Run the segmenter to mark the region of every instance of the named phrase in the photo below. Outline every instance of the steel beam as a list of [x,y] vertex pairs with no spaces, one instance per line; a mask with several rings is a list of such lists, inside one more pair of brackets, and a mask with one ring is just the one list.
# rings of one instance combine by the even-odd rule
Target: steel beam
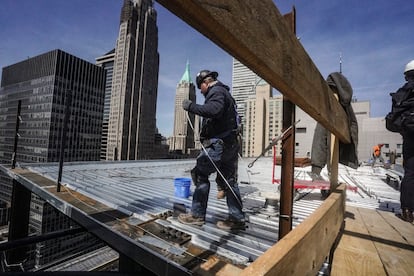
[[[14,179],[12,179],[13,184],[11,204],[11,212],[9,228],[9,234],[8,241],[15,241],[27,237],[28,235],[29,216],[30,210],[31,192],[19,182]],[[21,247],[8,251],[7,258],[7,262],[10,264],[14,264],[22,262],[26,257],[27,251],[27,247]]]
[[[157,275],[164,275],[168,276],[181,275],[192,275],[191,271],[184,267],[170,260],[157,252],[152,250],[139,242],[122,233],[115,231],[108,225],[91,216],[83,211],[69,204],[62,199],[58,197],[59,193],[56,196],[47,190],[42,188],[34,182],[27,178],[19,174],[15,174],[0,164],[0,170],[6,172],[9,176],[13,178],[17,186],[29,193],[30,198],[30,191],[38,195],[56,209],[69,217],[89,232],[93,234],[104,242],[113,249],[129,258],[134,262]],[[25,223],[23,217],[23,221],[19,221],[23,229],[28,226],[28,217]],[[27,231],[17,237],[17,233],[15,229],[15,239],[22,238],[27,236]],[[54,182],[44,178],[44,182],[50,181],[50,184],[54,185]],[[28,204],[27,209],[27,216],[28,216],[29,206]],[[31,200],[28,200],[29,205]],[[17,256],[23,256],[21,254]]]

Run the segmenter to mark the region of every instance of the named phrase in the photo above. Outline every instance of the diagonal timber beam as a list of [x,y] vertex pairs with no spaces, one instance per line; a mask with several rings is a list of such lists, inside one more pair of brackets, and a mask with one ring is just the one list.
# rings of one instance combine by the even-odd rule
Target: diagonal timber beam
[[285,23],[285,20],[271,0],[191,0],[156,0],[163,6],[179,17],[248,67],[297,105],[339,138],[343,143],[349,143],[350,139],[345,112],[333,95],[319,71],[303,47]]

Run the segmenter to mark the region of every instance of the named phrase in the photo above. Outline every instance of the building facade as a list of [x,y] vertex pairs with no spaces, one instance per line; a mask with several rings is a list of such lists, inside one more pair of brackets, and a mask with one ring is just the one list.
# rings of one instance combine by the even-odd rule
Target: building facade
[[[256,96],[249,98],[246,102],[246,110],[245,114],[246,120],[244,128],[245,139],[243,141],[243,156],[248,157],[258,157],[263,153],[264,156],[271,156],[273,153],[272,148],[265,152],[264,151],[272,142],[273,139],[279,136],[282,131],[283,107],[283,97],[280,95],[272,96],[272,89],[270,85],[263,81],[261,81],[256,87]],[[281,154],[281,140],[275,146],[277,156]]]
[[[60,146],[64,138],[62,136],[66,105],[70,102],[70,115],[66,135],[66,148],[64,154],[64,161],[94,161],[100,159],[100,152],[103,106],[104,102],[104,70],[92,64],[60,50],[55,50],[3,68],[2,75],[0,99],[0,161],[4,164],[10,164],[12,160],[15,132],[18,101],[21,100],[21,118],[16,159],[19,163],[48,162],[59,162]],[[11,195],[5,187],[0,187],[0,199],[10,202]]]
[[[23,163],[54,162],[59,161],[62,143],[65,142],[63,161],[95,161],[100,159],[100,152],[103,108],[104,104],[104,93],[105,73],[103,69],[97,66],[60,50],[55,50],[3,68],[0,92],[0,163],[10,165],[14,146],[18,103],[21,102],[21,108],[19,124],[16,157],[17,164]],[[77,235],[37,244],[33,247],[24,265],[26,268],[39,267],[52,260],[58,259],[65,255],[91,249],[99,245],[98,240],[91,235],[82,233]],[[44,201],[32,194],[29,228],[30,233],[41,234],[66,228],[74,224]],[[0,181],[0,199],[10,205],[12,189],[11,179],[2,174]],[[64,130],[65,113],[69,114],[66,134]]]
[[149,159],[153,158],[156,129],[156,110],[159,64],[158,43],[157,14],[153,6],[153,0],[125,0],[121,12],[119,33],[115,50],[115,55],[109,120],[108,127],[108,138],[106,158],[110,160],[126,160]]
[[255,96],[256,92],[256,85],[260,82],[261,78],[247,67],[237,60],[233,58],[232,75],[232,95],[235,100],[237,105],[237,109],[239,114],[242,119],[243,123],[246,111],[246,102],[251,96]]
[[190,149],[194,149],[195,141],[194,131],[193,129],[195,125],[195,115],[186,111],[182,108],[182,103],[185,99],[193,101],[191,102],[196,102],[195,86],[191,79],[189,64],[187,61],[186,69],[180,81],[177,86],[176,91],[175,100],[174,123],[173,135],[171,138],[170,151],[177,153],[188,154]]
[[255,116],[251,109],[256,108],[254,104],[258,85],[264,83],[260,77],[239,61],[233,58],[232,77],[232,95],[236,102],[237,106],[237,110],[241,119],[243,132],[242,133],[242,156],[249,157],[254,156],[254,151],[261,147],[251,140],[253,136],[258,135],[253,128],[253,124],[261,124],[258,122],[252,123],[251,119]]
[[102,67],[105,71],[105,97],[104,106],[102,128],[101,143],[101,147],[100,160],[106,160],[107,147],[108,137],[108,127],[110,110],[110,106],[112,87],[113,70],[115,54],[115,50],[112,50],[104,55],[96,58],[96,65]]
[[[360,163],[369,162],[372,157],[372,149],[375,144],[384,144],[382,151],[383,156],[386,161],[388,160],[391,152],[395,152],[397,157],[397,161],[401,163],[402,149],[402,138],[400,134],[388,131],[385,127],[385,122],[383,117],[370,117],[370,101],[358,101],[354,98],[351,103],[351,104],[357,119],[358,125],[358,158]],[[298,107],[296,107],[296,119],[301,121],[296,126],[296,133],[295,138],[296,142],[295,153],[297,157],[301,157],[310,156],[312,152],[312,144],[313,136],[316,125],[316,121]]]

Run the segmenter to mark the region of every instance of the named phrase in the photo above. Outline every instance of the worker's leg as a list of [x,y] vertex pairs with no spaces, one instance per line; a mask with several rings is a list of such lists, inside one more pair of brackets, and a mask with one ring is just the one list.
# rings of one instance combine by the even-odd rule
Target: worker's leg
[[191,173],[193,181],[196,187],[193,194],[192,211],[193,215],[201,217],[201,216],[205,216],[207,207],[208,199],[210,188],[209,175],[216,171],[216,167],[220,167],[220,162],[223,151],[223,142],[219,139],[211,139],[210,143],[205,145],[205,150],[203,149],[200,154],[197,158],[197,162],[196,166]]
[[400,196],[401,206],[405,220],[413,222],[414,200],[414,143],[411,141],[406,141],[409,139],[404,139],[403,150],[403,156],[404,176],[401,182]]

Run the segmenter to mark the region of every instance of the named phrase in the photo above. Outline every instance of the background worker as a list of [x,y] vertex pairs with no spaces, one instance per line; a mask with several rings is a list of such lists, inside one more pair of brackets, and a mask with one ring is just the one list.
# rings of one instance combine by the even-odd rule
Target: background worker
[[398,132],[402,135],[403,141],[403,159],[404,175],[401,184],[400,192],[401,214],[397,214],[401,219],[410,223],[413,223],[414,219],[414,143],[414,59],[405,66],[404,75],[406,82],[396,93],[391,93],[393,100],[393,109],[399,109],[400,125]]
[[383,159],[381,152],[381,148],[385,145],[383,144],[378,144],[373,147],[372,158],[372,166],[373,168],[376,162],[378,158],[382,163],[384,166],[384,157]]
[[200,105],[188,100],[184,100],[182,104],[184,110],[198,115],[203,118],[200,136],[200,142],[203,144],[202,149],[196,161],[196,165],[191,171],[192,179],[196,188],[193,194],[191,212],[186,214],[179,214],[178,219],[182,224],[197,225],[203,225],[205,221],[208,199],[210,188],[209,176],[216,171],[218,175],[216,179],[218,184],[228,186],[224,190],[229,213],[228,220],[217,222],[217,227],[226,230],[236,230],[245,229],[245,216],[242,210],[243,206],[237,181],[237,175],[239,144],[237,138],[237,114],[235,102],[229,91],[229,87],[217,80],[218,72],[203,70],[196,75],[196,84],[205,98],[204,104]]

